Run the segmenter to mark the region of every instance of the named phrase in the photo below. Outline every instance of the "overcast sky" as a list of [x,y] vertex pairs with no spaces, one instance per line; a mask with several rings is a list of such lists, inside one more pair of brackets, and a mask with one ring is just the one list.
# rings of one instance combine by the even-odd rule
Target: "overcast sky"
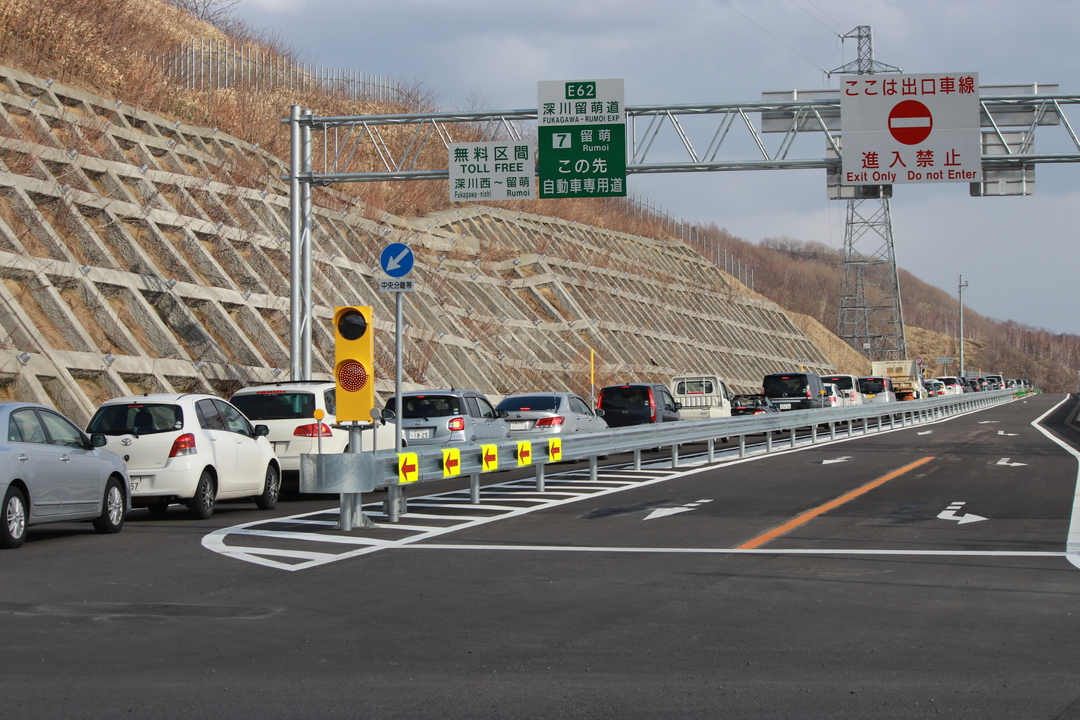
[[[364,71],[424,85],[437,94],[442,108],[535,109],[537,80],[624,78],[627,105],[661,105],[759,100],[763,91],[838,87],[824,73],[856,59],[857,42],[838,38],[861,24],[872,26],[876,59],[902,68],[906,73],[978,72],[980,85],[1057,83],[1062,93],[1080,93],[1080,45],[1074,38],[1080,23],[1080,3],[1069,0],[996,1],[886,0],[547,0],[543,2],[473,0],[241,0],[235,10],[255,26],[280,35],[306,61],[320,66]],[[891,208],[898,265],[955,296],[958,273],[969,282],[964,303],[985,315],[1080,335],[1080,251],[1076,243],[1080,214],[1080,165],[1038,166],[1035,196],[972,199],[966,183],[895,185]],[[817,241],[838,249],[843,246],[845,202],[827,200],[824,171],[782,171],[633,175],[627,180],[630,192],[657,202],[687,220],[715,224],[751,242],[778,236]],[[1037,132],[1036,152],[1073,150],[1063,128],[1044,127]],[[723,159],[756,159],[748,133],[729,140]],[[819,134],[803,138],[790,157],[821,157],[825,139]],[[699,151],[709,144],[716,124],[693,126],[691,140]],[[678,158],[673,134],[649,162]],[[1080,111],[1066,111],[1080,132]]]

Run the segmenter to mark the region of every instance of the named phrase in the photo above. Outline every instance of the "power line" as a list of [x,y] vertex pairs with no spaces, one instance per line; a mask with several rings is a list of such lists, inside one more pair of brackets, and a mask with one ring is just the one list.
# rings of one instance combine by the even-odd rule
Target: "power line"
[[818,65],[794,48],[770,32],[736,8],[726,0],[720,0],[731,9],[756,27],[793,52],[798,55],[809,63],[814,67],[823,73],[828,74],[828,71]]
[[823,15],[831,21],[839,28],[841,33],[845,31],[845,26],[832,17],[827,13],[819,7],[811,0],[807,0],[805,1],[816,9]]
[[[794,6],[801,10],[814,20],[823,26],[830,34],[835,35],[839,35],[834,31],[819,18],[803,7],[798,4],[795,0],[789,0]],[[814,3],[810,2],[811,6]],[[829,18],[830,20],[833,18]]]

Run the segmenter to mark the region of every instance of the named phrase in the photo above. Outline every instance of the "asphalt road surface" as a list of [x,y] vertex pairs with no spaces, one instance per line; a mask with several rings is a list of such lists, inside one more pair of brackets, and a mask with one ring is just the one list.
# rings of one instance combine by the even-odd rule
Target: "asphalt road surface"
[[571,467],[550,473],[544,498],[516,473],[497,474],[476,507],[449,481],[412,489],[409,510],[397,526],[336,532],[333,498],[292,498],[265,514],[247,503],[221,504],[210,521],[194,521],[178,506],[161,519],[136,509],[119,535],[99,536],[86,524],[33,527],[22,549],[0,553],[0,719],[12,718],[844,718],[1080,718],[1080,571],[1068,554],[1077,497],[1078,459],[1031,423],[1052,409],[1041,425],[1065,444],[1080,448],[1075,397],[1037,396],[948,420],[741,462],[669,470],[656,465],[637,473],[613,464],[592,485]]

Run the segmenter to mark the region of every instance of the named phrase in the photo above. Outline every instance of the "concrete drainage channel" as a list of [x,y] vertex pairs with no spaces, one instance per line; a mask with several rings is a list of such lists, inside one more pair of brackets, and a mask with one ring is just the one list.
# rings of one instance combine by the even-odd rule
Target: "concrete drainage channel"
[[[732,432],[728,445],[718,449],[710,436],[704,450],[673,450],[671,458],[641,459],[642,447],[633,447],[634,461],[598,467],[597,455],[589,455],[589,467],[547,474],[543,462],[537,465],[537,477],[479,486],[479,473],[468,473],[471,487],[405,499],[403,492],[383,503],[359,504],[359,494],[343,494],[343,511],[337,508],[223,528],[204,537],[201,544],[209,550],[237,559],[291,572],[387,549],[416,544],[452,532],[529,513],[681,477],[712,464],[728,464],[758,460],[771,454],[791,452],[946,420],[1014,400],[1012,393],[1005,392],[966,402],[964,397],[909,403],[894,413],[854,413],[858,408],[809,412],[829,425],[828,431],[818,433],[818,425],[792,424],[793,417],[769,418],[777,422],[786,421],[788,429],[767,428],[761,441],[747,443],[747,436],[758,431],[763,423],[740,418],[685,424],[699,426],[742,421],[737,436]],[[399,461],[395,453],[364,453],[368,458],[386,455]],[[366,519],[354,529],[346,516]],[[460,459],[466,456],[468,445],[458,449]],[[700,434],[700,427],[683,434]],[[309,492],[311,477],[303,491]],[[681,443],[704,442],[700,439]]]

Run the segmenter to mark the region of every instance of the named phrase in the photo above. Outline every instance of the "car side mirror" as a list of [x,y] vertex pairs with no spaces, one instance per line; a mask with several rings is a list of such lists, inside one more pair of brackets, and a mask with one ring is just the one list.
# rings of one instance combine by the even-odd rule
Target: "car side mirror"
[[269,432],[269,427],[264,424],[259,424],[254,426],[254,437],[268,436]]
[[509,417],[509,412],[504,409],[499,409],[495,411],[498,418],[505,418]]
[[594,410],[594,414],[598,417],[603,417],[605,414],[604,410],[598,408]]
[[674,409],[675,411],[679,411],[683,407],[682,403],[678,402],[674,402]]
[[[380,413],[380,417],[383,422],[394,420],[396,419],[396,414],[394,410],[387,409],[383,408]],[[376,411],[374,409],[372,412],[373,418]]]
[[107,440],[106,436],[102,433],[95,433],[90,436],[90,443],[91,447],[103,447],[107,444]]

